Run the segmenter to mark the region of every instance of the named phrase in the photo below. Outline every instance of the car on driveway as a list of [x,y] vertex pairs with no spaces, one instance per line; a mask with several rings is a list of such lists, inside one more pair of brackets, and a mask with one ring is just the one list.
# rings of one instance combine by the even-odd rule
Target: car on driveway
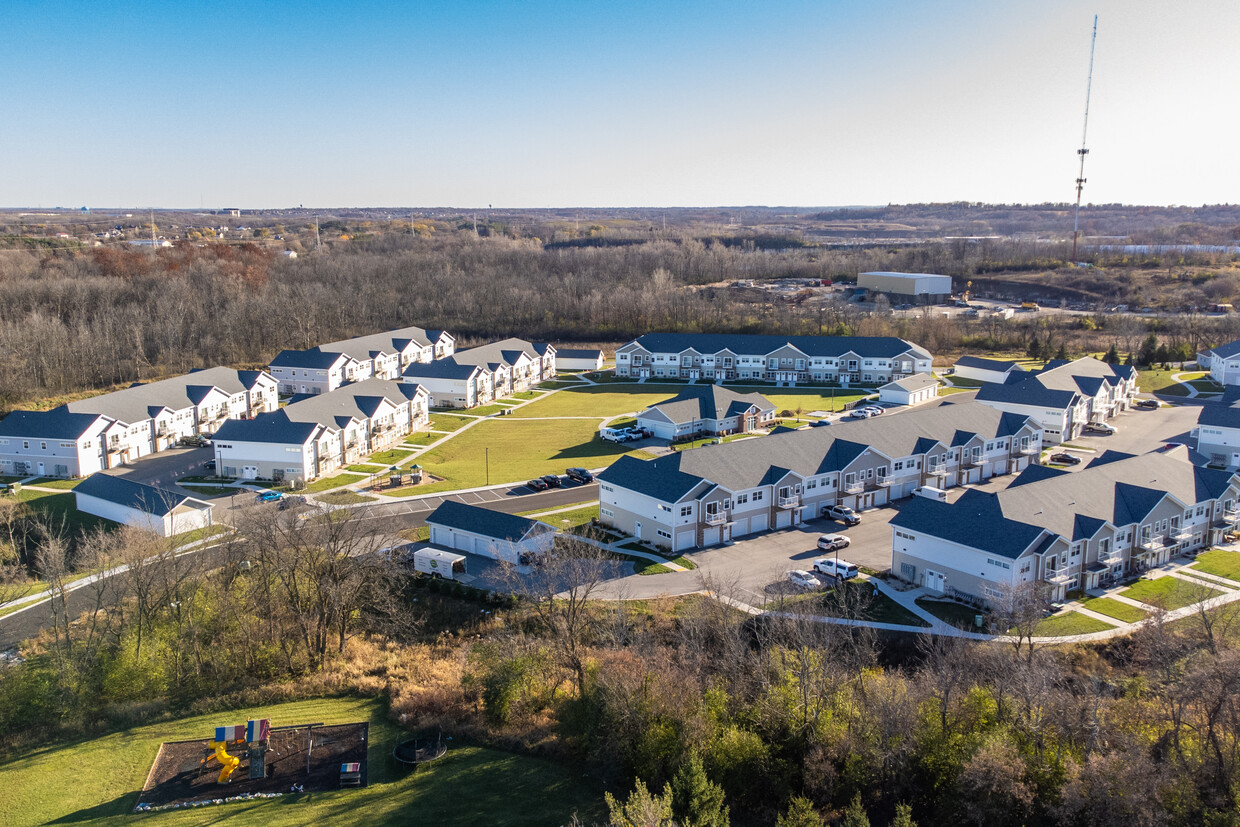
[[544,491],[549,488],[548,483],[541,478],[537,478],[527,481],[526,486],[527,487],[534,491]]
[[1082,459],[1078,456],[1065,452],[1061,452],[1050,455],[1049,460],[1054,463],[1069,465],[1076,465],[1081,463]]
[[884,414],[884,408],[877,406],[866,406],[862,409],[870,416],[878,416]]
[[814,572],[841,581],[856,578],[859,572],[858,566],[845,560],[829,558],[816,559],[813,566]]
[[1160,402],[1156,399],[1139,399],[1134,402],[1135,407],[1147,409],[1157,409],[1161,407]]
[[207,461],[203,463],[204,470],[211,471],[215,471],[217,466],[216,461],[213,459]]
[[566,469],[566,476],[570,479],[583,484],[588,484],[594,480],[594,476],[586,468],[574,467]]
[[809,572],[802,570],[793,570],[786,573],[787,580],[795,586],[805,589],[818,589],[822,587],[821,581]]
[[816,545],[819,550],[832,551],[848,547],[850,544],[850,539],[846,535],[830,533],[821,535],[818,539]]
[[1114,435],[1117,431],[1114,427],[1106,423],[1087,423],[1083,429],[1083,433],[1088,434],[1109,436]]
[[838,505],[824,505],[821,512],[822,516],[841,522],[847,526],[853,526],[858,525],[861,521],[859,515],[850,507]]
[[190,447],[208,447],[211,443],[207,437],[199,435],[192,435],[181,438],[181,444]]
[[283,495],[281,492],[268,490],[258,493],[255,498],[255,502],[274,502],[282,499]]
[[541,476],[541,480],[546,483],[547,486],[551,488],[558,488],[562,486],[562,482],[561,477],[551,474]]

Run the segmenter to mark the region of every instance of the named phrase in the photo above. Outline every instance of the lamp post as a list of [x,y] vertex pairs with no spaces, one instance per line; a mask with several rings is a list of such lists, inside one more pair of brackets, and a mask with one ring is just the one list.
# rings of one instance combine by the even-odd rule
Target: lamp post
[[489,486],[489,447],[484,448],[484,457],[485,469],[486,485]]

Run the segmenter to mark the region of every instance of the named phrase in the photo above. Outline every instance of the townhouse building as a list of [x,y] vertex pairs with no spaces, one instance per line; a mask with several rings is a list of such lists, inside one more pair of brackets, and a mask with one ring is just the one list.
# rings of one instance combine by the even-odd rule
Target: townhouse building
[[398,444],[406,434],[429,426],[429,394],[417,385],[382,379],[368,379],[325,394],[314,394],[296,399],[281,410],[250,420],[230,421],[216,433],[213,443],[219,475],[244,479],[261,479],[305,483]]
[[1231,472],[1193,466],[1185,446],[1173,446],[1141,456],[1107,451],[1076,473],[1040,466],[1027,469],[1005,491],[990,493],[971,488],[952,504],[915,497],[892,518],[892,573],[911,583],[983,606],[1001,598],[1011,589],[1033,581],[1044,585],[1052,601],[1062,601],[1069,591],[1102,587],[1218,541],[1220,534],[1234,529],[1239,518],[1240,476]]
[[940,406],[822,428],[811,428],[677,452],[649,461],[624,456],[598,476],[601,523],[677,551],[723,543],[745,534],[788,527],[819,516],[824,505],[845,505],[862,511],[909,495],[919,486],[951,487],[1020,471],[1039,460],[1043,432],[1037,420],[970,402]]
[[1050,362],[1041,370],[1034,372],[1011,372],[1004,384],[986,383],[977,391],[976,401],[1002,410],[1038,417],[1045,428],[1048,443],[1057,444],[1078,437],[1086,425],[1092,422],[1103,422],[1130,407],[1137,392],[1137,370],[1131,366],[1111,365],[1090,357],[1069,362],[1060,360]]
[[426,387],[435,406],[469,408],[528,390],[541,382],[556,377],[556,349],[547,343],[534,343],[514,338],[509,339],[459,351],[448,357],[426,364],[411,364],[401,373],[404,381],[416,382]]
[[650,431],[657,437],[669,440],[687,439],[703,435],[712,436],[750,432],[774,424],[776,412],[774,404],[758,393],[740,394],[716,385],[689,386],[673,399],[650,407],[638,414],[636,418],[638,427]]
[[213,434],[229,419],[249,418],[278,409],[277,382],[263,371],[243,371],[217,367],[72,402],[50,412],[16,411],[0,423],[0,468],[10,468],[4,473],[36,473],[49,476],[84,476],[177,446],[184,437]]
[[637,378],[663,377],[711,381],[760,380],[792,385],[811,382],[827,382],[881,384],[913,374],[930,372],[932,357],[927,351],[907,341],[892,337],[769,336],[763,335],[651,333],[643,335],[617,349],[615,370],[618,376]]
[[359,382],[372,378],[397,379],[406,367],[414,363],[424,363],[451,356],[455,349],[455,338],[444,330],[430,330],[417,327],[406,327],[389,331],[327,343],[305,350],[284,350],[272,360],[269,370],[279,383],[281,393],[290,394],[328,393],[349,382]]
[[1240,339],[1202,352],[1198,354],[1198,365],[1204,369],[1208,370],[1212,379],[1216,382],[1225,386],[1240,385]]
[[1194,431],[1198,453],[1212,466],[1231,469],[1240,468],[1240,385],[1231,385],[1226,388],[1221,400],[1204,403],[1198,413],[1197,427]]

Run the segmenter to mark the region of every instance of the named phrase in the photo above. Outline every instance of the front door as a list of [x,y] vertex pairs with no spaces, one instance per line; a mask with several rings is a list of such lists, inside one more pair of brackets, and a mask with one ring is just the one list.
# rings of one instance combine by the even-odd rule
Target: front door
[[635,524],[635,538],[641,541],[642,537],[642,525],[640,521],[636,521]]
[[258,470],[256,466],[243,466],[242,471],[242,479],[255,479],[258,474]]
[[946,579],[944,574],[927,569],[925,572],[925,587],[930,591],[941,594],[945,591]]
[[38,474],[41,476],[45,475],[45,463],[41,461],[37,463]]

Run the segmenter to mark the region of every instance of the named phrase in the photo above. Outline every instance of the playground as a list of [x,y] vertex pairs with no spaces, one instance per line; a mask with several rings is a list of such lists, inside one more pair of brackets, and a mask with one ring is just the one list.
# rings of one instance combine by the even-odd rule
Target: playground
[[196,806],[225,799],[261,798],[278,794],[297,794],[366,786],[369,726],[367,722],[329,725],[311,723],[288,726],[273,726],[265,718],[242,725],[219,726],[209,738],[161,743],[136,807],[139,811]]

